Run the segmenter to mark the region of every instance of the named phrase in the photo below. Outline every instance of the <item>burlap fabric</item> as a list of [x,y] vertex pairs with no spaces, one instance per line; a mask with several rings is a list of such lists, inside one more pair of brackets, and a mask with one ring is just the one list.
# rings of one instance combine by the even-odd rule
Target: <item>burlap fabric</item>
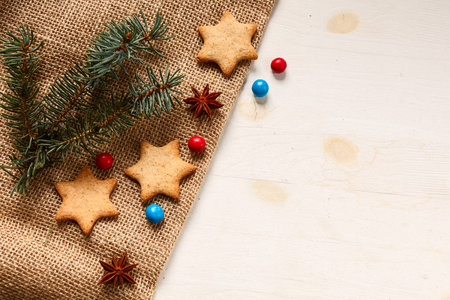
[[[204,177],[226,120],[241,87],[250,65],[250,61],[240,62],[230,78],[226,78],[215,64],[196,62],[195,58],[203,43],[197,31],[198,25],[214,25],[219,21],[224,11],[228,10],[241,22],[258,24],[258,30],[253,39],[254,46],[258,46],[275,0],[248,0],[244,1],[226,0],[179,0],[157,1],[119,0],[115,1],[59,0],[44,1],[14,0],[0,0],[0,34],[4,37],[4,31],[13,31],[17,25],[28,24],[45,44],[42,52],[44,56],[37,78],[41,86],[41,95],[47,91],[50,83],[76,62],[84,59],[85,50],[96,32],[104,30],[103,23],[121,19],[141,10],[152,21],[158,9],[170,23],[169,34],[175,35],[174,39],[156,44],[165,52],[166,58],[143,55],[146,64],[162,69],[169,62],[173,69],[180,68],[186,77],[181,89],[186,97],[190,96],[190,84],[201,90],[206,83],[210,83],[212,92],[223,92],[218,99],[226,106],[214,112],[212,121],[206,118],[194,119],[184,106],[161,118],[155,118],[151,121],[144,120],[101,149],[114,155],[115,165],[111,170],[102,172],[94,167],[95,157],[86,155],[79,159],[70,156],[66,162],[42,173],[40,182],[34,183],[26,199],[16,195],[9,199],[9,194],[14,182],[6,173],[0,172],[0,299],[147,299],[151,298],[158,278],[179,234]],[[164,196],[156,196],[144,205],[140,201],[140,188],[138,183],[127,177],[122,171],[139,160],[139,146],[142,139],[160,147],[174,139],[180,139],[181,157],[196,166],[198,171],[182,180],[180,202]],[[118,185],[110,198],[120,213],[118,217],[99,219],[90,235],[85,236],[75,221],[55,222],[54,217],[62,201],[53,186],[55,182],[73,180],[84,164],[89,165],[99,179],[118,178]],[[140,265],[131,272],[138,284],[113,289],[112,285],[96,285],[104,272],[98,261],[111,259],[113,254],[122,255],[126,250],[129,255],[129,262]],[[9,162],[8,155],[15,151],[3,121],[0,117],[0,164],[4,165]],[[145,218],[145,207],[150,203],[156,203],[162,206],[166,215],[164,223],[152,226]],[[191,154],[187,148],[187,141],[193,135],[203,136],[207,142],[207,147],[202,154]],[[46,235],[52,223],[53,229],[45,246]],[[0,85],[0,91],[5,92],[3,81]],[[4,70],[0,68],[0,77],[4,76]]]

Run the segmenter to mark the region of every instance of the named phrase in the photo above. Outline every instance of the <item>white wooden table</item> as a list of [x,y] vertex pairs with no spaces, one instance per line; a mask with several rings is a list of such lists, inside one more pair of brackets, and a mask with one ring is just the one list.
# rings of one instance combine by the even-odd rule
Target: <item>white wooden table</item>
[[[334,299],[450,299],[450,0],[371,0],[347,1],[325,0],[282,0],[277,3],[259,49],[259,58],[253,65],[224,132],[208,175],[175,248],[159,281],[154,299]],[[265,105],[255,103],[250,84],[259,77],[267,80],[270,86],[269,96]],[[270,69],[270,61],[279,55],[287,60],[288,68],[284,78],[275,78]]]

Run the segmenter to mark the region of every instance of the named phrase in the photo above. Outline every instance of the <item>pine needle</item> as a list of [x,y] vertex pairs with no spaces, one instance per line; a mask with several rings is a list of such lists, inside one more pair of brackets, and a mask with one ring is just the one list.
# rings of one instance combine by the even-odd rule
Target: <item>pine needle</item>
[[53,227],[54,223],[52,223],[50,227],[46,236],[46,237],[45,241],[44,246],[46,246],[48,239]]

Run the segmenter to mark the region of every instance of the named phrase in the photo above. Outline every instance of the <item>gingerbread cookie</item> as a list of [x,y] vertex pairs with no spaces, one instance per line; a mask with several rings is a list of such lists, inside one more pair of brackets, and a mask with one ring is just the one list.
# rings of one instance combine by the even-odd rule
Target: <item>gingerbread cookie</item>
[[257,28],[257,24],[243,24],[238,22],[230,12],[226,11],[223,16],[219,24],[215,26],[200,26],[198,30],[204,41],[204,45],[198,54],[197,61],[204,62],[213,62],[217,63],[225,75],[229,76],[239,61],[246,59],[256,59],[259,57],[251,44],[251,39]]
[[75,220],[86,235],[90,233],[96,221],[100,218],[117,216],[118,212],[113,204],[109,201],[109,196],[117,184],[117,179],[100,180],[95,178],[88,165],[85,165],[74,181],[68,182],[60,182],[55,184],[56,189],[62,198],[63,202],[55,217],[56,221],[67,220]]
[[175,140],[162,147],[156,147],[145,141],[141,142],[141,156],[139,161],[134,165],[128,168],[124,171],[126,174],[139,182],[141,186],[141,200],[146,201],[155,195],[161,193],[176,199],[179,199],[179,183],[182,178],[194,172],[196,167],[182,160],[179,156],[179,141]]

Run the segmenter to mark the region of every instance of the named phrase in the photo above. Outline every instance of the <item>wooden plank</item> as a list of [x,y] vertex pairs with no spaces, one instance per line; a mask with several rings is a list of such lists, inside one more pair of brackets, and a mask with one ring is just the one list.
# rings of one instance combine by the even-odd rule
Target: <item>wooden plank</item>
[[[277,3],[259,51],[259,59],[254,63],[229,122],[202,190],[158,286],[154,299],[450,299],[450,153],[450,1],[367,1],[306,1],[284,0]],[[258,78],[266,79],[271,87],[266,105],[255,104],[250,85]],[[288,70],[284,76],[275,77],[269,67],[271,60],[279,55],[288,61]]]

